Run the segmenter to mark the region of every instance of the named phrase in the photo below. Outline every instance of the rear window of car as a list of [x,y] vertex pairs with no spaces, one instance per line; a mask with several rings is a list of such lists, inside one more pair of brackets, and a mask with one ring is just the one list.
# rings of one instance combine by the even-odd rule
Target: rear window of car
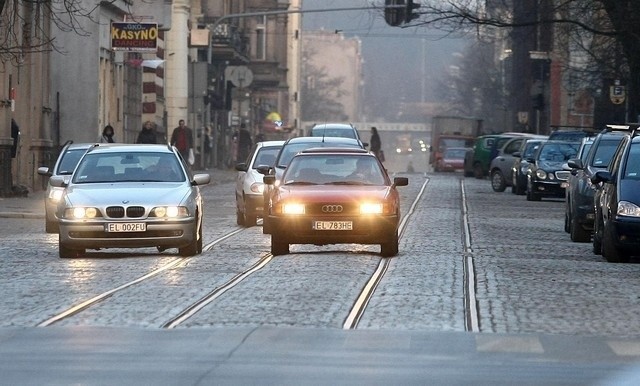
[[277,161],[277,166],[281,168],[285,168],[289,163],[294,156],[299,152],[306,149],[317,147],[345,147],[360,148],[357,144],[353,143],[335,142],[312,142],[308,143],[300,143],[286,144],[282,149],[280,153],[279,157]]

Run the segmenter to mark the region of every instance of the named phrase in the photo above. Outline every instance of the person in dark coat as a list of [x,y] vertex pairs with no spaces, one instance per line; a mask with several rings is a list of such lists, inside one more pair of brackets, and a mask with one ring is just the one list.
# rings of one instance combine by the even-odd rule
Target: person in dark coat
[[140,131],[135,143],[138,144],[157,144],[157,139],[155,131],[153,122],[147,120],[143,125],[142,130]]
[[371,127],[371,135],[369,144],[370,146],[370,151],[374,153],[380,160],[380,161],[384,161],[384,155],[382,152],[381,147],[381,140],[376,127]]
[[238,133],[238,153],[237,162],[244,162],[249,155],[251,149],[252,143],[251,134],[246,128],[245,124],[241,124],[240,129]]

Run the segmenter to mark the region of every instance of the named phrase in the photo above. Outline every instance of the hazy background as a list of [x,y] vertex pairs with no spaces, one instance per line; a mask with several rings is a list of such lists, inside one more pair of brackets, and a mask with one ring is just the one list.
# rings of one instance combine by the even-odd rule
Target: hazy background
[[[381,10],[359,10],[351,11],[308,13],[303,14],[303,33],[320,29],[337,31],[347,37],[357,36],[362,41],[363,68],[365,87],[364,92],[365,104],[375,111],[383,111],[383,115],[391,118],[392,112],[387,113],[384,109],[392,109],[396,102],[438,102],[442,93],[438,89],[450,64],[455,63],[454,54],[461,52],[465,44],[464,40],[460,39],[445,38],[444,33],[422,27],[411,27],[407,28],[393,27],[386,24]],[[303,10],[377,6],[384,5],[384,0],[303,0]]]

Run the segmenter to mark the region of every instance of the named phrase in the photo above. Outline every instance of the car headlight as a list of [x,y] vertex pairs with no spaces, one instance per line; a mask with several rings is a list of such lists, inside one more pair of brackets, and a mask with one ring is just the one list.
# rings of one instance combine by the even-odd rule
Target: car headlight
[[64,192],[64,188],[53,187],[49,192],[48,197],[51,202],[56,203],[60,201]]
[[384,205],[381,203],[364,203],[360,204],[360,213],[363,214],[382,214],[384,210]]
[[296,203],[286,203],[282,205],[282,213],[284,214],[293,215],[297,215],[304,214],[305,212],[305,206],[304,204]]
[[92,207],[73,207],[71,208],[66,208],[64,214],[64,218],[85,219],[89,219],[99,217],[101,217],[100,211],[96,208]]
[[636,204],[626,201],[621,201],[618,203],[617,210],[617,214],[621,216],[623,216],[640,217],[640,206],[639,208]]
[[547,174],[544,170],[538,169],[535,174],[536,174],[536,177],[542,180],[546,179],[547,175]]
[[256,193],[262,194],[264,190],[264,185],[263,183],[255,182],[252,185],[251,183],[250,190],[251,192]]
[[168,218],[187,217],[189,216],[189,211],[187,207],[183,206],[162,206],[160,207],[156,207],[152,209],[150,213],[150,217],[164,217]]

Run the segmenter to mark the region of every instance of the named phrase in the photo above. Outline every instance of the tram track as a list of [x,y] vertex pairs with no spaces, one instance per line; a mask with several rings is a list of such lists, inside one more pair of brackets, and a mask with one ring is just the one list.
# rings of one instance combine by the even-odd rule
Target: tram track
[[479,317],[479,310],[477,306],[475,269],[471,238],[471,232],[469,222],[467,199],[464,180],[460,180],[462,221],[463,263],[463,280],[465,320],[465,330],[471,332],[480,332]]
[[[159,328],[170,329],[176,328],[226,293],[241,282],[266,266],[273,260],[274,256],[270,253],[266,253],[251,265],[241,271],[225,282],[215,287],[199,299],[185,307],[179,312],[162,324]],[[119,292],[144,282],[178,266],[182,265],[194,257],[179,257],[135,279],[88,299],[52,316],[36,325],[40,327],[50,326],[75,315],[111,297]],[[394,258],[381,258],[376,269],[358,295],[343,325],[343,329],[355,329],[366,309],[378,285],[384,276]],[[399,238],[403,239],[406,226],[414,211],[428,184],[429,178],[424,183],[407,213],[403,216],[399,225]],[[246,228],[238,228],[205,245],[203,251],[210,251],[217,245],[234,236],[248,229]]]

